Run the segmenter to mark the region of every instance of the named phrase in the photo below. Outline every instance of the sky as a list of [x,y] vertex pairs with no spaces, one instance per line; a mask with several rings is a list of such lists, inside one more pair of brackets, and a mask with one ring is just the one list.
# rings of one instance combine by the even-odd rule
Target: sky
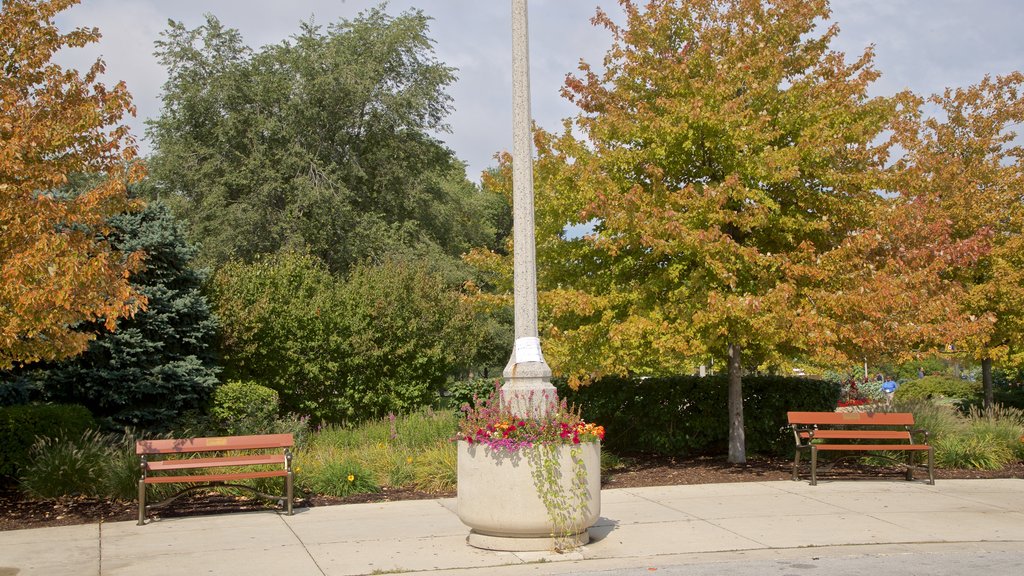
[[[854,58],[869,45],[875,45],[875,65],[883,74],[870,91],[875,95],[888,95],[907,88],[924,95],[977,83],[987,74],[999,75],[1024,68],[1024,0],[832,0],[832,18],[841,28],[833,47]],[[170,18],[192,28],[202,25],[205,13],[213,14],[226,26],[240,30],[245,42],[254,49],[286,40],[299,31],[301,21],[325,25],[352,17],[380,3],[372,0],[85,0],[56,19],[63,29],[79,26],[98,27],[104,36],[99,43],[60,54],[59,62],[84,70],[99,56],[107,65],[106,82],[126,81],[139,113],[128,121],[144,155],[151,150],[144,137],[145,119],[158,117],[161,107],[160,95],[167,75],[153,55],[154,45]],[[438,59],[457,70],[458,81],[448,89],[454,100],[448,133],[436,133],[466,165],[468,178],[477,182],[482,171],[495,164],[494,154],[511,149],[511,0],[391,0],[386,10],[393,15],[414,8],[433,18],[430,29]],[[558,94],[567,73],[575,72],[581,59],[598,67],[612,40],[608,32],[589,23],[599,5],[621,22],[621,11],[616,0],[529,0],[531,103],[534,121],[548,130],[558,130],[562,119],[576,115],[576,109]]]

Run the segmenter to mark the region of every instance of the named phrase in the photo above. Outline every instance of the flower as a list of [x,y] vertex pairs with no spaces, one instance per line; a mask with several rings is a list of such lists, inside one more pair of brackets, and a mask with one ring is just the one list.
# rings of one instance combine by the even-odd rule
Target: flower
[[458,434],[452,440],[482,444],[494,449],[502,449],[513,452],[519,449],[545,444],[573,445],[604,440],[604,427],[583,421],[578,407],[568,405],[566,400],[553,399],[545,410],[538,410],[536,414],[528,416],[512,414],[501,402],[499,389],[484,399],[477,398],[474,405],[464,404],[461,409],[465,416],[460,422]]
[[348,482],[352,483],[355,479],[355,477],[353,474],[349,474],[347,477]]

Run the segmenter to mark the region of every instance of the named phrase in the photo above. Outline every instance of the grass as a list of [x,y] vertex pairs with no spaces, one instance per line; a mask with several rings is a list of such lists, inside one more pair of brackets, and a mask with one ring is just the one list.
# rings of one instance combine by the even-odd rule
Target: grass
[[[405,416],[392,416],[351,428],[329,427],[314,434],[307,446],[296,454],[297,479],[301,488],[318,493],[342,496],[355,493],[347,480],[351,470],[360,470],[358,477],[366,479],[366,483],[361,485],[362,491],[371,492],[385,488],[412,488],[432,492],[444,492],[454,488],[456,476],[456,449],[449,439],[455,434],[457,415],[451,411],[437,411],[427,408]],[[350,467],[343,470],[337,466],[337,462],[347,462]]]

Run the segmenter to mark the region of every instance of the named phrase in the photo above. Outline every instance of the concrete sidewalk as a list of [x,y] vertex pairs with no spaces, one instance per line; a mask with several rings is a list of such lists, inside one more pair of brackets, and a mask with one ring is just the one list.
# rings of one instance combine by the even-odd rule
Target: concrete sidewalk
[[602,491],[601,519],[591,530],[593,543],[571,554],[494,552],[471,548],[465,543],[468,530],[455,515],[455,499],[411,501],[298,509],[292,518],[271,511],[159,520],[142,527],[126,522],[0,532],[0,576],[59,575],[263,575],[343,575],[429,571],[439,574],[561,574],[587,572],[652,570],[683,564],[765,559],[787,559],[864,554],[898,554],[911,550],[1024,552],[1024,480],[938,480],[936,486],[891,479],[824,481],[814,488],[803,481],[653,487]]

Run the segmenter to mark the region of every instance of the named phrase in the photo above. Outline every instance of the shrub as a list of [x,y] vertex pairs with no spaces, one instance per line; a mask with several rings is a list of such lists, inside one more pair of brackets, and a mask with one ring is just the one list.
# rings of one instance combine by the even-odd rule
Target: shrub
[[417,489],[432,492],[448,491],[454,489],[457,483],[457,446],[449,441],[442,441],[424,449],[414,457],[413,464],[414,478],[412,483]]
[[947,376],[933,375],[901,384],[896,391],[894,398],[900,401],[941,397],[960,399],[972,397],[980,391],[980,384]]
[[[556,382],[560,395],[579,405],[586,419],[602,424],[607,431],[604,447],[621,453],[648,452],[667,454],[687,454],[726,450],[728,437],[727,376],[721,374],[707,377],[685,376],[650,378],[607,377],[574,392],[562,381]],[[745,431],[748,451],[784,453],[793,450],[792,436],[786,430],[786,411],[834,411],[840,392],[839,384],[814,379],[772,376],[749,376],[743,378]]]
[[955,434],[935,439],[935,465],[944,468],[959,468],[989,470],[1001,468],[1013,461],[1014,455],[1012,450],[992,436],[987,434],[969,432],[965,434]]
[[420,263],[388,260],[379,265],[359,265],[350,270],[347,280],[337,279],[310,257],[284,254],[253,264],[227,264],[214,276],[214,301],[223,325],[226,372],[230,378],[255,381],[279,391],[283,411],[311,415],[316,423],[353,423],[394,413],[408,412],[433,402],[452,370],[464,361],[472,336],[472,310],[458,295]]
[[325,495],[341,497],[359,493],[375,493],[381,490],[374,474],[362,465],[351,459],[343,460],[327,462],[323,465],[312,469],[306,472],[308,476],[307,485],[316,493]]
[[107,492],[107,467],[113,453],[113,442],[111,438],[94,430],[87,430],[81,436],[74,438],[54,438],[42,437],[31,447],[29,461],[22,470],[20,482],[21,490],[30,496],[38,498],[53,498],[66,495],[105,496]]
[[501,387],[502,383],[501,379],[491,378],[475,378],[450,382],[447,386],[444,397],[447,406],[454,409],[459,409],[465,404],[473,405],[476,398],[486,398],[497,388]]
[[90,413],[85,407],[77,405],[20,405],[0,408],[0,438],[4,438],[0,445],[0,476],[16,477],[20,469],[28,462],[30,450],[40,436],[57,439],[79,437],[88,429],[94,428],[96,424]]
[[213,420],[225,433],[233,435],[246,434],[265,434],[273,431],[279,407],[279,397],[276,391],[252,382],[232,381],[217,388],[214,392],[210,415]]

